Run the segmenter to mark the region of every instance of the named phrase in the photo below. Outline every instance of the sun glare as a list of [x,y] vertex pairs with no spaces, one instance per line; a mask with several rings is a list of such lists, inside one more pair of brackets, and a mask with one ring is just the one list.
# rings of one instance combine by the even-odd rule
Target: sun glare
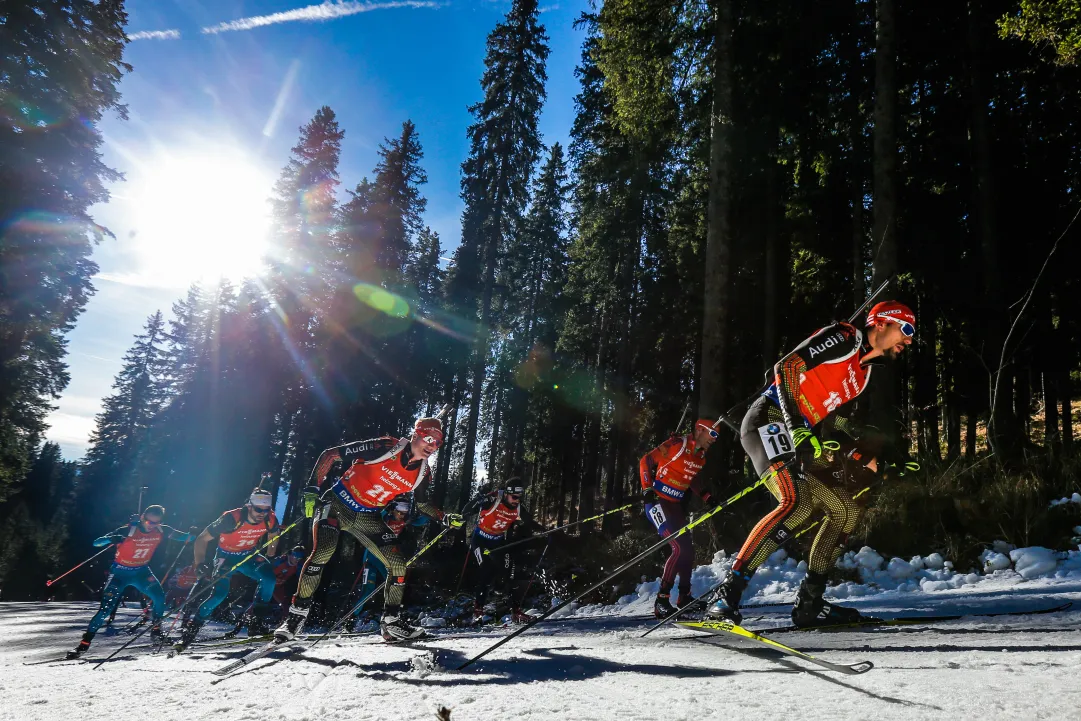
[[234,150],[214,153],[177,153],[163,156],[149,163],[132,179],[133,229],[140,259],[140,272],[164,284],[183,286],[196,281],[212,281],[224,276],[233,282],[259,274],[267,248],[269,221],[269,199],[274,178],[249,158]]

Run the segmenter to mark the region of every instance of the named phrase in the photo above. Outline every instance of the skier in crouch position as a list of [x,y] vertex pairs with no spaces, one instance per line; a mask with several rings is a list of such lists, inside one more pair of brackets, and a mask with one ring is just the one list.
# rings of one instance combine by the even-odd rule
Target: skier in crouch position
[[[704,465],[706,452],[719,436],[713,420],[703,418],[696,421],[693,431],[689,434],[673,436],[639,459],[639,472],[646,516],[663,539],[668,537],[687,524],[688,490],[693,490],[709,509],[718,505],[710,492],[702,489],[700,473]],[[690,590],[694,554],[692,538],[689,533],[670,541],[671,552],[665,563],[654,608],[655,618],[665,618],[692,601]],[[671,602],[671,593],[677,574],[680,580],[679,591],[675,608]]]
[[478,495],[467,504],[465,514],[476,511],[478,515],[476,524],[470,539],[470,552],[478,567],[477,591],[474,600],[473,623],[479,623],[484,619],[488,594],[498,574],[515,594],[511,611],[512,619],[515,623],[529,622],[533,618],[522,611],[516,587],[520,568],[520,559],[516,551],[508,551],[497,554],[491,553],[507,543],[511,534],[522,535],[543,529],[521,505],[524,490],[518,477],[512,477],[505,482],[503,487]]
[[[341,473],[322,494],[312,519],[314,546],[301,571],[297,590],[285,621],[274,633],[279,641],[292,640],[301,630],[309,612],[312,596],[319,586],[323,570],[334,555],[341,531],[349,533],[386,567],[390,577],[385,588],[384,609],[380,622],[382,636],[389,642],[419,638],[425,631],[407,623],[401,615],[400,609],[405,587],[407,558],[398,550],[380,547],[379,539],[388,530],[380,512],[397,496],[414,491],[432,474],[428,460],[443,442],[442,422],[437,418],[422,418],[417,420],[411,435],[401,439],[389,436],[347,444],[322,451],[312,475],[321,485],[334,470]],[[416,507],[419,512],[450,527],[461,526],[461,515],[448,514],[428,504],[418,503]]]
[[[741,426],[741,443],[766,486],[780,504],[756,525],[743,545],[706,615],[741,623],[740,600],[755,570],[819,508],[825,515],[807,557],[808,573],[800,587],[792,615],[793,624],[800,626],[853,622],[862,617],[856,610],[826,603],[823,598],[829,568],[835,561],[863,511],[848,490],[832,483],[817,434],[832,428],[849,436],[858,445],[867,432],[835,412],[867,389],[875,364],[898,357],[911,342],[915,332],[915,315],[905,304],[886,300],[873,306],[866,317],[866,333],[846,322],[839,322],[817,331],[775,365],[773,383],[748,409]],[[849,457],[868,471],[877,472],[877,460],[872,454],[856,452]]]
[[[232,573],[239,573],[257,582],[256,600],[246,620],[249,637],[269,632],[268,623],[270,604],[275,588],[276,578],[270,562],[262,553],[232,569],[266,539],[272,539],[267,549],[267,555],[274,555],[277,545],[280,527],[272,508],[272,496],[270,492],[256,487],[244,507],[227,511],[210,525],[196,538],[194,546],[194,565],[202,582],[224,572],[215,582],[212,593],[191,616],[189,608],[185,610],[185,622],[181,638],[174,648],[180,652],[194,640],[205,621],[219,604],[229,595]],[[213,563],[205,561],[208,544],[216,539],[217,547]],[[201,590],[197,587],[192,597],[197,597]]]
[[161,635],[160,620],[164,610],[165,593],[149,565],[156,550],[164,538],[186,542],[193,540],[193,535],[162,525],[165,508],[157,504],[146,507],[141,515],[133,517],[129,524],[95,540],[92,545],[99,548],[116,543],[116,551],[98,611],[91,620],[78,646],[68,654],[68,658],[77,658],[89,648],[95,635],[116,608],[123,596],[125,590],[130,586],[149,597],[151,601],[150,633],[152,638],[159,639]]

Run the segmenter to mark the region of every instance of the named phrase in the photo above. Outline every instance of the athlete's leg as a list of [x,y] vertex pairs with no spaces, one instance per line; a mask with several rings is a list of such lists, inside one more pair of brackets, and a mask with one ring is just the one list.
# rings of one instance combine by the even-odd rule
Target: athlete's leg
[[131,585],[150,599],[151,619],[151,624],[156,623],[161,617],[164,611],[164,591],[149,566],[144,566],[134,575]]
[[214,583],[212,594],[200,605],[195,617],[197,621],[200,625],[205,621],[228,595],[230,590],[232,572],[228,572]]
[[132,578],[131,572],[123,569],[114,569],[107,580],[98,611],[91,620],[87,628],[87,633],[94,634],[103,626],[105,622],[117,607],[122,597]]
[[808,479],[812,494],[825,515],[811,547],[807,562],[809,571],[815,573],[826,573],[841,552],[849,534],[854,530],[862,514],[862,509],[845,489],[824,483],[812,475]]
[[263,555],[258,555],[235,570],[256,582],[257,586],[255,600],[257,604],[268,604],[273,597],[276,583],[276,579],[272,568],[268,560]]
[[676,576],[680,576],[680,590],[689,592],[691,567],[693,563],[693,547],[690,534],[684,534],[675,538],[674,534],[686,524],[686,516],[682,503],[663,500],[651,505],[646,515],[662,538],[669,538],[670,552],[662,572],[659,594],[667,598],[675,583]]
[[319,587],[325,564],[329,562],[335,553],[338,542],[340,521],[338,517],[339,512],[351,513],[335,498],[319,507],[313,519],[313,549],[300,571],[297,590],[293,598],[293,605],[306,608],[310,603],[311,597]]

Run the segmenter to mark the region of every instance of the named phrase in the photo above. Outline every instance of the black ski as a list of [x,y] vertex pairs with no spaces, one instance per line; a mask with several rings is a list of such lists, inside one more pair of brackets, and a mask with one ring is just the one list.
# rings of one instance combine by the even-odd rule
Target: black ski
[[1022,616],[1048,614],[1064,611],[1073,606],[1072,601],[1058,606],[1042,609],[1025,611],[980,613],[968,613],[953,615],[919,616],[902,616],[889,619],[869,618],[856,622],[799,627],[793,625],[767,629],[770,634],[795,632],[800,631],[830,631],[839,630],[931,624],[974,617]]
[[699,622],[677,622],[679,626],[693,630],[700,631],[714,635],[730,635],[757,643],[788,655],[796,657],[826,669],[845,674],[854,675],[865,673],[873,668],[873,663],[869,661],[864,661],[849,665],[832,663],[813,656],[797,649],[785,645],[727,621],[703,621]]
[[212,674],[219,677],[226,677],[232,673],[280,648],[285,648],[292,652],[295,648],[289,645],[294,642],[281,640],[275,638],[258,648],[252,651],[240,658],[213,671]]

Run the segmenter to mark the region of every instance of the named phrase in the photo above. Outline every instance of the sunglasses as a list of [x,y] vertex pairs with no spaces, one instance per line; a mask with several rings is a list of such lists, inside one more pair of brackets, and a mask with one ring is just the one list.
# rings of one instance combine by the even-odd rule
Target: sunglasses
[[900,325],[902,333],[907,337],[912,337],[915,333],[915,329],[913,325],[900,319],[889,316],[879,315],[877,317]]
[[707,428],[704,426],[699,425],[698,427],[706,430],[710,438],[715,439],[719,439],[719,432],[715,429],[711,428]]
[[442,438],[429,435],[421,437],[422,442],[426,444],[433,445],[439,448],[442,444]]
[[162,525],[162,520],[157,520],[155,521],[143,518],[143,522],[146,526],[155,527]]
[[261,514],[266,514],[271,511],[271,507],[264,507],[251,506],[252,513]]

